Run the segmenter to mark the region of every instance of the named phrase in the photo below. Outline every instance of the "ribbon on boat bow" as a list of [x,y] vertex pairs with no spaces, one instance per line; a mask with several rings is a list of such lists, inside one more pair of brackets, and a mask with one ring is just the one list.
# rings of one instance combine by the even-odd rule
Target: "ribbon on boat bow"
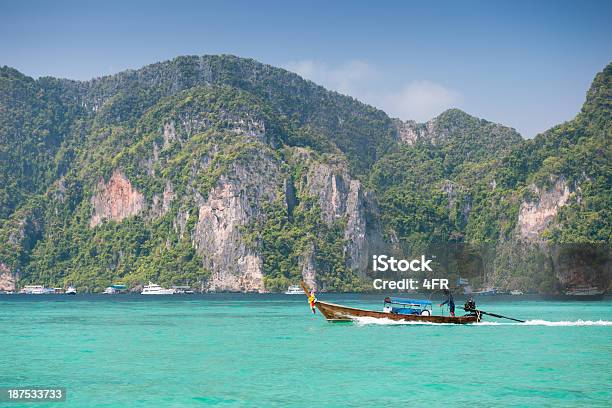
[[316,313],[315,305],[316,299],[314,290],[310,292],[308,299],[309,304],[314,315]]
[[308,297],[308,302],[313,313],[314,314],[316,314],[316,310],[315,305],[316,301],[315,290],[309,290],[305,283],[306,282],[301,281],[300,284],[305,293]]

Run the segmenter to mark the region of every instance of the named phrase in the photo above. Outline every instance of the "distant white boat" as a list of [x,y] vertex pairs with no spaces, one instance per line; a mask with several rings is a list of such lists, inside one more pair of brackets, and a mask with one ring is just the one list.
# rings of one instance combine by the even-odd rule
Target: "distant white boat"
[[519,296],[525,294],[522,291],[518,290],[514,290],[510,291],[510,294],[514,296]]
[[44,286],[40,285],[26,285],[21,289],[19,293],[24,294],[45,294],[52,293],[54,289],[45,288]]
[[170,295],[175,293],[175,289],[168,289],[164,288],[159,285],[149,282],[149,284],[145,286],[144,287],[141,293],[143,295]]
[[605,291],[596,286],[591,286],[586,285],[580,286],[573,287],[564,291],[565,296],[580,297],[594,297],[603,296]]
[[174,294],[194,294],[194,292],[191,288],[190,286],[172,286],[173,291],[174,289]]
[[76,287],[70,286],[66,289],[65,294],[68,295],[76,295],[77,293]]
[[479,291],[473,292],[470,294],[475,295],[494,295],[498,294],[498,292],[497,288],[489,287],[490,288],[483,289]]
[[123,284],[113,284],[105,289],[102,294],[117,294],[126,293],[127,291],[127,286]]
[[285,294],[290,295],[299,295],[304,294],[303,290],[302,289],[299,285],[290,285],[285,293]]

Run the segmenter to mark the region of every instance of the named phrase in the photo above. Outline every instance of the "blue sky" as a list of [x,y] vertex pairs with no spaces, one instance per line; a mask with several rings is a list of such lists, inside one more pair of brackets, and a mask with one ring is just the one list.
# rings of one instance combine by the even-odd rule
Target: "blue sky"
[[87,79],[187,54],[192,55],[227,53],[247,57],[292,70],[327,87],[353,96],[383,109],[393,116],[424,121],[451,107],[458,107],[473,115],[514,127],[528,138],[556,124],[570,119],[579,111],[593,76],[612,60],[612,1],[388,1],[295,1],[153,1],[41,2],[0,0],[0,65],[8,65],[34,77],[47,75],[77,79]]

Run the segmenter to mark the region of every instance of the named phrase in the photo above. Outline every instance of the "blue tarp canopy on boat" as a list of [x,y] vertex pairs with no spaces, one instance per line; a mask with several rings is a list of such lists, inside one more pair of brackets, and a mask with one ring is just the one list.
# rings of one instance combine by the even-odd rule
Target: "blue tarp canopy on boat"
[[408,299],[391,297],[390,299],[391,303],[403,304],[408,305],[408,304],[415,305],[420,305],[425,306],[430,305],[433,303],[431,301],[427,300]]

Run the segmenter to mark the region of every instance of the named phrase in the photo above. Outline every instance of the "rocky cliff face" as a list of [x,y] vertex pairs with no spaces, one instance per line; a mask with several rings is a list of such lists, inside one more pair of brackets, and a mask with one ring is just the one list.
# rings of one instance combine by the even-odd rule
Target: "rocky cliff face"
[[[284,172],[282,163],[263,153],[259,154],[246,162],[235,163],[227,174],[222,176],[215,187],[199,206],[198,218],[193,235],[193,240],[198,253],[203,259],[204,267],[212,272],[205,288],[211,291],[248,291],[261,292],[265,291],[262,257],[257,248],[245,244],[245,228],[256,219],[264,217],[263,206],[280,196],[287,212],[297,204],[297,194],[316,198],[323,221],[329,225],[339,222],[344,226],[345,256],[347,267],[359,276],[365,276],[372,248],[383,240],[379,225],[370,217],[375,205],[374,199],[363,188],[360,181],[350,176],[345,163],[315,160],[307,150],[298,148],[293,153],[307,169],[302,180],[297,183],[297,189]],[[312,244],[304,250],[299,260],[303,279],[312,287],[317,287],[317,248]]]
[[418,123],[414,121],[408,121],[394,120],[398,140],[402,143],[410,146],[419,145],[426,145],[442,152],[446,156],[445,160],[449,165],[456,166],[466,162],[479,162],[485,159],[498,157],[522,141],[522,137],[514,129],[495,123],[474,117],[458,109],[449,109],[426,123]]
[[[365,277],[367,272],[368,263],[375,248],[382,245],[383,240],[380,226],[376,218],[372,215],[377,209],[372,193],[365,191],[360,181],[351,177],[347,169],[346,163],[340,162],[312,162],[307,174],[305,187],[309,195],[316,197],[322,210],[322,217],[329,225],[340,220],[345,222],[344,236],[345,242],[345,256],[348,268],[355,272],[358,276]],[[305,277],[310,278],[311,269],[310,262],[305,262]]]
[[155,217],[160,217],[166,214],[169,210],[172,203],[176,197],[173,188],[172,184],[168,181],[165,186],[163,193],[161,195],[161,200],[158,194],[153,194],[153,199],[151,211],[151,215]]
[[610,251],[607,245],[549,242],[544,233],[559,222],[557,218],[561,209],[570,203],[573,196],[581,192],[579,187],[573,192],[566,178],[557,178],[549,187],[539,187],[534,184],[529,185],[529,198],[521,201],[515,230],[508,240],[500,242],[490,258],[493,267],[490,272],[493,285],[506,290],[517,289],[528,290],[537,290],[544,293],[569,294],[580,292],[591,294],[601,294],[610,286]]
[[566,181],[562,179],[558,179],[550,189],[544,190],[533,185],[529,188],[537,198],[533,201],[524,201],[521,205],[517,225],[519,237],[532,241],[542,240],[541,235],[554,219],[561,207],[565,205],[570,197],[570,190]]
[[107,183],[100,179],[95,192],[91,199],[91,204],[93,209],[93,213],[90,222],[90,227],[95,227],[104,220],[109,220],[120,221],[130,216],[138,215],[146,205],[143,194],[133,188],[131,183],[120,170],[115,170]]
[[435,118],[425,123],[420,123],[410,120],[404,122],[398,119],[394,119],[394,125],[395,125],[399,140],[409,145],[412,145],[418,142],[428,142],[434,145],[441,145],[458,139],[471,138],[482,138],[485,134],[488,141],[494,141],[498,142],[505,138],[509,138],[508,142],[515,142],[520,141],[520,136],[512,129],[505,126],[474,117],[458,109],[451,109],[444,112]]
[[299,262],[302,274],[302,280],[306,283],[307,287],[315,290],[319,290],[316,278],[317,278],[316,270],[315,257],[315,249],[313,245],[310,245],[304,252],[300,258]]
[[396,128],[398,140],[408,145],[413,145],[420,141],[434,139],[435,123],[433,120],[423,124],[412,120],[405,121],[405,122],[399,119],[394,119],[393,122]]
[[552,266],[556,277],[558,281],[557,289],[559,293],[572,294],[583,294],[598,295],[603,293],[609,288],[612,281],[612,255],[609,247],[605,245],[567,244],[553,246],[551,253]]
[[261,216],[261,209],[265,202],[271,202],[282,187],[283,177],[278,162],[268,156],[263,154],[244,163],[235,163],[229,173],[221,177],[216,186],[209,194],[207,199],[200,204],[198,219],[193,235],[193,239],[197,252],[203,259],[204,267],[211,271],[211,276],[205,288],[211,291],[236,291],[259,292],[265,291],[261,256],[254,249],[247,246],[243,240],[244,229],[254,217]]
[[11,218],[4,223],[0,229],[0,272],[4,277],[5,282],[10,285],[11,275],[16,276],[16,271],[23,270],[17,261],[26,258],[28,253],[34,248],[36,244],[45,234],[45,226],[44,217],[46,206],[39,202],[39,205],[23,208],[13,214]]
[[11,272],[8,266],[0,262],[0,291],[15,291],[16,287],[16,278]]

